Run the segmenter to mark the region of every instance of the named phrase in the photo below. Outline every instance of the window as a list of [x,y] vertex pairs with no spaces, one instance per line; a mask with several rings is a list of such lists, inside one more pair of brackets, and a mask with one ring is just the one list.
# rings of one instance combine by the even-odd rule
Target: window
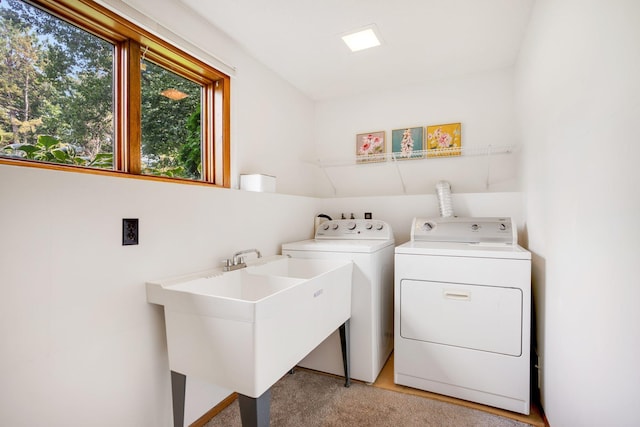
[[96,4],[67,0],[36,0],[29,2],[18,0],[0,0],[0,162],[60,168],[79,168],[86,171],[108,170],[146,176],[161,176],[229,187],[229,77]]
[[201,179],[202,142],[201,137],[201,86],[150,62],[145,61],[141,62],[141,107],[141,161],[142,173],[154,175],[164,175],[195,179]]

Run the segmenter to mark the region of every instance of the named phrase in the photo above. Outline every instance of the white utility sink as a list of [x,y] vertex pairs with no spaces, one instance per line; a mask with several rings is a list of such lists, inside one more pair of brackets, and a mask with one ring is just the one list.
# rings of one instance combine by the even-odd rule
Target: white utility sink
[[253,398],[259,397],[327,337],[348,320],[351,314],[351,291],[352,261],[337,260],[302,259],[274,256],[249,262],[246,268],[227,272],[217,269],[164,280],[152,281],[146,284],[148,302],[164,306],[170,369],[185,375],[198,377]]

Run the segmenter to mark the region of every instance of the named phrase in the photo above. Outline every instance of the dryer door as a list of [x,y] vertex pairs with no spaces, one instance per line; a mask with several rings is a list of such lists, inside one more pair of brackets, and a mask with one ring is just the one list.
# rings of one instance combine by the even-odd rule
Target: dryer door
[[522,353],[522,309],[523,297],[521,289],[515,288],[449,283],[421,280],[402,279],[400,283],[400,334],[404,338],[520,357]]

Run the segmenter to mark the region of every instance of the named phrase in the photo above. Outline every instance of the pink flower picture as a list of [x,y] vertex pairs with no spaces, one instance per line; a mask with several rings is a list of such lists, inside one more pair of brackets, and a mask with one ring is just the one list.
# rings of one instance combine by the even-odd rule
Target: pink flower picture
[[402,128],[392,130],[391,141],[391,147],[393,158],[397,160],[424,158],[424,127],[414,127],[412,128]]
[[368,162],[382,161],[386,160],[385,153],[386,155],[386,150],[385,131],[377,131],[368,133],[358,134],[356,137],[356,159],[357,163]]
[[461,156],[461,123],[454,123],[452,124],[448,124],[431,126],[427,126],[427,157],[436,157]]

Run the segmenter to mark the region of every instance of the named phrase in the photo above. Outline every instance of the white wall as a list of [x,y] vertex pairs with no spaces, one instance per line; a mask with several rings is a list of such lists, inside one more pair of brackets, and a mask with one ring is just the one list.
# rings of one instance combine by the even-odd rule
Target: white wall
[[[0,223],[2,227],[0,246],[1,297],[0,302],[0,375],[2,382],[0,393],[0,426],[26,426],[44,424],[51,426],[87,425],[96,426],[167,426],[171,424],[169,376],[162,308],[146,303],[145,281],[216,267],[235,251],[255,247],[267,255],[279,253],[281,243],[310,237],[317,201],[311,198],[127,179],[0,165]],[[187,421],[194,421],[231,392],[187,378]],[[140,245],[121,246],[122,218],[140,218]]]
[[[73,425],[110,426],[170,426],[171,416],[169,373],[162,309],[146,302],[144,281],[210,268],[235,251],[257,246],[265,255],[279,253],[281,243],[310,238],[315,214],[326,212],[337,218],[340,212],[355,212],[360,218],[365,209],[393,226],[397,244],[407,240],[412,216],[438,214],[435,196],[410,196],[320,199],[278,194],[257,193],[0,165],[0,223],[3,229],[0,244],[1,297],[0,302],[0,375],[4,379],[0,395],[0,425],[22,426],[35,425],[45,419],[50,427]],[[454,194],[453,201],[457,214],[508,215],[520,218],[521,194],[505,193],[488,194]],[[194,421],[231,392],[188,377],[187,384],[187,422]],[[140,245],[121,246],[121,219],[131,217],[140,219]]]
[[[247,57],[241,63],[232,85],[233,116],[234,120],[232,142],[234,150],[233,175],[234,180],[241,174],[251,174],[258,173],[275,176],[277,192],[285,194],[313,195],[314,170],[308,166],[314,148],[313,139],[310,131],[313,127],[314,113],[314,104],[295,89],[260,64]],[[240,184],[234,182],[233,187],[238,188]]]
[[[513,112],[513,70],[504,70],[348,99],[328,101],[317,106],[242,51],[236,44],[175,1],[103,0],[103,3],[208,62],[225,68],[232,76],[232,165],[234,186],[240,173],[264,173],[278,176],[278,194],[266,194],[0,165],[0,223],[3,229],[0,245],[0,343],[0,376],[4,379],[0,395],[0,425],[23,426],[43,423],[54,426],[80,425],[105,426],[168,426],[171,422],[169,379],[162,310],[145,302],[144,281],[210,267],[237,250],[256,246],[266,255],[279,252],[280,243],[312,237],[313,216],[324,211],[336,216],[341,212],[369,212],[392,223],[398,243],[407,239],[412,216],[437,214],[433,186],[438,178],[452,181],[456,213],[478,215],[511,215],[522,219],[516,154],[494,157],[487,187],[487,160],[481,157],[410,161],[402,169],[408,186],[403,192],[393,166],[385,177],[375,165],[348,172],[343,182],[356,182],[356,187],[340,187],[338,196],[357,195],[369,197],[335,198],[321,171],[309,165],[317,158],[352,156],[357,132],[394,128],[460,121],[463,125],[463,145],[518,144]],[[231,391],[187,379],[187,422],[193,421]],[[140,246],[121,247],[121,219],[127,217],[140,218]],[[306,197],[313,194],[331,196],[324,199]]]
[[532,18],[517,70],[518,109],[525,150],[523,154],[525,173],[526,216],[529,245],[534,254],[534,296],[538,322],[538,343],[542,366],[542,395],[544,410],[552,426],[638,426],[637,404],[640,379],[640,312],[637,305],[640,300],[638,245],[640,238],[637,217],[640,210],[639,170],[640,144],[638,133],[640,113],[640,3],[635,0],[590,1],[574,0],[540,0],[535,3]]
[[[317,199],[141,181],[0,165],[0,224],[4,227],[0,244],[0,284],[3,295],[0,299],[0,376],[4,379],[0,397],[0,425],[23,426],[45,423],[49,425],[160,426],[171,424],[169,377],[162,310],[147,304],[143,286],[146,280],[211,267],[238,250],[256,246],[265,254],[278,253],[282,242],[311,238]],[[168,0],[154,2],[105,0],[101,3],[231,75],[232,79],[232,184],[237,187],[239,173],[264,173],[278,176],[278,192],[301,196],[312,192],[313,171],[303,157],[314,145],[299,134],[308,134],[314,119],[312,102],[248,55],[232,41],[177,2]],[[187,382],[187,422],[193,422],[231,392],[190,378]],[[141,245],[133,247],[120,246],[121,221],[125,217],[140,218]]]
[[[519,145],[515,119],[513,69],[508,68],[474,75],[461,76],[391,89],[382,87],[379,91],[352,97],[328,100],[317,103],[315,127],[317,158],[331,164],[344,164],[355,157],[356,134],[377,131],[386,131],[387,150],[391,151],[391,131],[395,129],[461,122],[463,148],[479,150],[488,146]],[[327,197],[417,194],[433,194],[436,181],[443,179],[449,181],[454,191],[459,193],[509,191],[519,191],[518,154],[502,154],[491,156],[473,156],[399,161],[397,166],[390,161],[382,164],[364,164],[325,168],[327,178],[322,170],[317,170],[318,187],[316,194]]]

